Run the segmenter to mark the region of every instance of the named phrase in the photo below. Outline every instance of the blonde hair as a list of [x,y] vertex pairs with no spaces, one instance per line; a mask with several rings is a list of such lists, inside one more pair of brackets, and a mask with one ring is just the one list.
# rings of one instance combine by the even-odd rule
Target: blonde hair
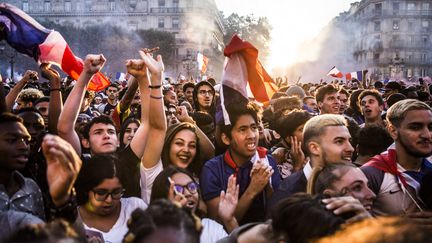
[[407,99],[399,101],[390,107],[387,112],[386,119],[389,123],[396,127],[399,127],[401,123],[405,118],[407,112],[413,110],[427,110],[432,112],[432,110],[430,106],[423,102],[413,99]]
[[345,126],[346,128],[347,124],[346,120],[342,115],[328,114],[322,114],[324,115],[319,115],[312,118],[308,121],[306,123],[303,130],[303,136],[304,136],[303,140],[303,144],[306,152],[309,153],[309,151],[307,147],[308,143],[313,139],[320,136],[324,133],[326,127],[333,126]]

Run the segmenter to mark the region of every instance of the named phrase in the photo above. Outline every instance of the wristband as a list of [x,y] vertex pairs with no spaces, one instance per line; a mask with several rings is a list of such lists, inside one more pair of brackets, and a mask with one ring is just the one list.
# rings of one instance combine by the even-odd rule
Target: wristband
[[162,87],[161,85],[149,85],[148,87],[151,89],[158,89]]
[[162,96],[156,96],[150,95],[151,98],[156,99],[161,99],[164,97]]

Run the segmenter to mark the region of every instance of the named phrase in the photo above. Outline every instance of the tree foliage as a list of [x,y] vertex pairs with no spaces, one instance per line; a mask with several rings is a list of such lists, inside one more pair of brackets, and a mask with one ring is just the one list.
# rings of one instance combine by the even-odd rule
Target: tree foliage
[[234,34],[238,34],[242,39],[248,41],[256,47],[259,51],[259,57],[261,61],[265,63],[270,52],[269,46],[271,39],[271,34],[272,27],[266,17],[258,17],[258,18],[251,14],[245,16],[241,16],[235,13],[234,13],[224,18],[224,25],[226,32],[224,39],[225,44],[228,44]]
[[[107,62],[103,70],[105,73],[114,73],[119,71],[126,72],[125,64],[125,60],[130,59],[139,58],[138,49],[146,47],[160,47],[160,51],[155,53],[163,55],[165,65],[168,66],[172,65],[173,61],[172,55],[175,44],[175,40],[174,35],[168,32],[151,29],[147,30],[130,31],[117,27],[109,25],[104,25],[90,26],[83,28],[73,26],[72,23],[60,25],[52,22],[41,22],[42,25],[49,29],[53,29],[59,32],[64,38],[76,56],[84,59],[87,54],[97,54],[102,53],[106,57]],[[20,73],[24,73],[26,69],[31,69],[36,70],[38,68],[33,59],[19,55],[16,59],[15,70]],[[0,66],[7,68],[6,60],[0,62]]]

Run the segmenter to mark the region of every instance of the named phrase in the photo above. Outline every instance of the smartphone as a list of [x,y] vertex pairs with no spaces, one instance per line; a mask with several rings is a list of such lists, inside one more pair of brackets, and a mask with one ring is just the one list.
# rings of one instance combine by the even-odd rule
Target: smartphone
[[[175,195],[182,194],[175,188],[177,187],[173,186],[174,193]],[[168,182],[169,180],[170,184],[175,184],[173,180],[172,181],[171,177],[168,177]]]

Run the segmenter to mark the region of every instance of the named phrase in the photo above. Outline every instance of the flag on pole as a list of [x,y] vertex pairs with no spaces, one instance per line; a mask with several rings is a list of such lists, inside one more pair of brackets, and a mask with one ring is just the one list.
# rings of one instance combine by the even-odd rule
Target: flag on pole
[[346,76],[346,80],[358,79],[356,80],[360,81],[363,81],[363,71],[357,71],[355,72],[347,73]]
[[116,80],[121,81],[127,80],[126,79],[126,74],[122,72],[116,72]]
[[[59,32],[47,29],[40,24],[27,14],[15,6],[5,3],[0,3],[0,41],[4,39],[12,47],[17,51],[31,57],[36,61],[40,63],[47,62],[58,66],[66,73],[74,79],[77,80],[83,69],[84,62],[79,57],[75,56],[66,42]],[[102,73],[98,72],[93,78],[89,84],[88,89],[96,91],[102,90],[109,85],[109,81]]]
[[241,39],[236,35],[234,35],[224,51],[224,55],[226,56],[220,91],[220,98],[218,101],[216,109],[216,122],[219,124],[223,124],[227,125],[231,124],[226,108],[230,105],[242,103],[246,104],[251,96],[252,97],[259,102],[264,103],[269,101],[278,88],[266,71],[258,59],[258,50],[250,43]]
[[203,53],[198,52],[197,55],[198,68],[203,75],[206,72],[207,68],[208,61],[209,61],[207,57],[202,54]]
[[327,74],[327,76],[329,76],[337,78],[342,78],[343,76],[342,72],[341,72],[334,66]]

